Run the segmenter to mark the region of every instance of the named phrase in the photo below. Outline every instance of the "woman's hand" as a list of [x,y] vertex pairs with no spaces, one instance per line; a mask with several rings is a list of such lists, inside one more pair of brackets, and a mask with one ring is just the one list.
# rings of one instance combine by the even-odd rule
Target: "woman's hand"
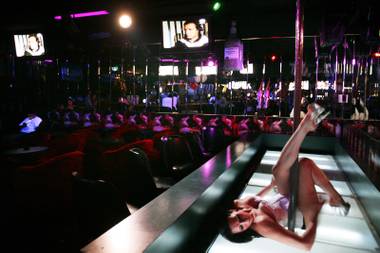
[[261,200],[261,198],[257,196],[248,196],[250,197],[241,198],[243,199],[238,199],[234,200],[234,207],[238,209],[249,208],[257,208]]

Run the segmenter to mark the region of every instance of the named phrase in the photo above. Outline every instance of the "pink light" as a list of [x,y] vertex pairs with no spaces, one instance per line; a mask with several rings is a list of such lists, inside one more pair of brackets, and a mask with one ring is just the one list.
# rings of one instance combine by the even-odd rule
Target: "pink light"
[[176,59],[166,58],[162,58],[161,57],[160,62],[178,62],[180,61]]
[[[78,13],[70,14],[69,16],[72,18],[79,18],[95,16],[106,15],[110,14],[109,13],[108,11],[102,10],[103,11],[86,12],[82,13]],[[54,19],[58,21],[58,20],[62,20],[62,16],[55,16]]]
[[210,68],[211,67],[215,65],[214,61],[210,60],[209,60],[207,64]]
[[232,158],[231,149],[229,145],[226,150],[226,164],[225,162],[226,168],[230,168],[230,167],[232,163]]
[[211,183],[212,179],[212,173],[216,168],[216,160],[214,159],[212,159],[210,160],[204,164],[201,168],[202,182],[208,185]]
[[93,16],[107,15],[110,13],[107,11],[102,10],[104,11],[99,11],[89,12],[79,13],[71,14],[70,17],[75,18],[79,18]]

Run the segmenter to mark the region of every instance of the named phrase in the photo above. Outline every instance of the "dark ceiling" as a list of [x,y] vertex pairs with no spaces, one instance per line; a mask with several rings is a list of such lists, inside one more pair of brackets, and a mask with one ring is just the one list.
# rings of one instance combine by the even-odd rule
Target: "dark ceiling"
[[[236,20],[240,38],[260,37],[279,37],[294,36],[296,0],[236,0],[230,1],[224,0],[222,9],[216,13],[211,12],[211,0],[133,0],[129,1],[107,0],[64,0],[46,1],[36,0],[23,3],[15,1],[9,3],[11,11],[5,13],[0,18],[0,28],[4,34],[10,34],[31,31],[42,31],[48,34],[51,40],[57,42],[57,45],[66,45],[86,47],[89,43],[100,45],[111,45],[123,43],[128,40],[153,44],[161,42],[161,25],[160,20],[170,17],[179,17],[204,14],[211,14],[211,32],[214,39],[225,39],[228,35],[231,20]],[[370,24],[379,26],[379,16],[374,17],[374,10],[378,9],[376,0],[329,0],[303,0],[304,7],[305,35],[320,35],[321,25],[324,19],[327,28],[333,27],[340,22],[345,26],[345,33],[362,34],[368,27],[368,14],[372,13]],[[119,14],[122,10],[126,10],[133,15],[134,21],[133,28],[127,31],[122,31],[118,26],[116,21]],[[107,9],[111,14],[106,16],[92,17],[74,20],[67,18],[70,13],[74,13]],[[52,18],[56,15],[62,15],[64,20],[57,22]]]

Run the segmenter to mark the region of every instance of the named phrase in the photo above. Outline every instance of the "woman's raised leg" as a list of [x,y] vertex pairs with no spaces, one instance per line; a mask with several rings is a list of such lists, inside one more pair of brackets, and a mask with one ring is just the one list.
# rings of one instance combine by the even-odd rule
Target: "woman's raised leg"
[[304,165],[302,166],[310,167],[311,170],[314,183],[320,187],[329,197],[329,204],[332,206],[339,206],[345,203],[343,199],[333,186],[330,181],[326,175],[315,163],[315,162],[307,158],[302,158],[299,163]]
[[307,228],[311,222],[314,222],[318,214],[323,203],[319,199],[317,193],[315,189],[315,183],[313,175],[313,169],[309,163],[305,162],[305,160],[300,160],[299,169],[300,182],[298,190],[298,207],[303,215],[305,222]]
[[277,162],[272,169],[273,176],[279,192],[282,194],[288,194],[289,188],[289,176],[291,167],[298,157],[299,150],[302,143],[304,139],[308,133],[315,130],[317,126],[312,116],[312,112],[308,110],[308,112],[303,119],[300,124],[290,138],[282,150],[279,158]]

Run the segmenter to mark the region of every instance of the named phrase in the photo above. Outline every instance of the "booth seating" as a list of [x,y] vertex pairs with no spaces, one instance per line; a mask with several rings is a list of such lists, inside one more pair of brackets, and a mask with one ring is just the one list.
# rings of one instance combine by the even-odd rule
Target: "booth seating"
[[164,190],[162,190],[157,188],[152,175],[148,158],[146,154],[143,150],[145,145],[148,141],[152,146],[153,144],[151,140],[144,140],[144,142],[133,143],[125,145],[115,150],[109,150],[104,152],[101,157],[101,165],[103,169],[103,178],[113,184],[120,193],[125,202],[134,208],[139,208],[146,204]]
[[13,174],[12,188],[13,194],[11,220],[10,228],[7,232],[13,239],[17,238],[18,243],[14,244],[12,247],[15,252],[29,251],[32,248],[40,249],[40,252],[58,252],[57,249],[68,252],[73,247],[75,247],[75,238],[74,233],[76,224],[75,223],[73,207],[73,194],[72,173],[75,172],[82,175],[83,152],[75,151],[57,156],[35,165],[27,166],[22,166],[14,169]]
[[85,179],[77,173],[73,173],[73,192],[74,208],[77,227],[76,233],[79,247],[84,245],[99,236],[110,228],[115,225],[123,219],[130,215],[130,212],[125,202],[115,187],[115,186],[108,182],[101,180]]
[[182,134],[184,136],[188,143],[192,152],[194,159],[194,160],[197,165],[200,165],[211,158],[213,154],[209,152],[207,152],[202,142],[200,135],[197,133],[192,133],[191,132]]
[[189,144],[185,137],[180,135],[165,135],[161,137],[161,147],[160,152],[163,159],[166,172],[166,174],[178,180],[189,174],[191,172],[196,168],[194,157]]
[[202,131],[202,136],[204,145],[207,152],[212,153],[217,153],[225,147],[227,142],[224,141],[226,137],[223,135],[223,131],[220,128],[212,126],[206,126]]

